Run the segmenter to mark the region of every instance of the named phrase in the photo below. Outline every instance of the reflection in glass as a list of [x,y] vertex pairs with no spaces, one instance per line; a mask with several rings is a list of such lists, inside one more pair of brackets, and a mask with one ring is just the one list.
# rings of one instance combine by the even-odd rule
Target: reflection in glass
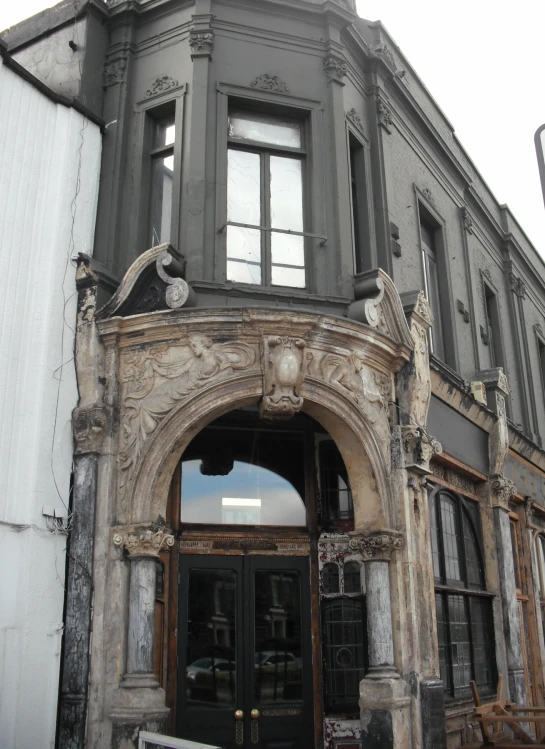
[[188,581],[187,604],[188,632],[185,688],[188,701],[194,705],[226,707],[235,705],[236,693],[236,631],[235,627],[236,597],[236,572],[232,570],[210,569],[192,569],[189,573]]
[[153,164],[153,185],[152,189],[153,199],[152,224],[152,242],[153,246],[169,241],[170,237],[172,202],[172,191],[173,177],[174,155],[154,159]]
[[324,440],[319,443],[320,485],[320,495],[323,519],[333,521],[353,519],[353,508],[352,495],[345,466],[336,444],[331,440]]
[[175,125],[173,121],[165,121],[156,124],[155,141],[154,146],[157,148],[174,144],[175,140]]
[[284,229],[303,232],[302,164],[300,159],[289,158],[270,155],[270,197],[271,227],[279,229]]
[[304,252],[304,237],[279,233],[273,231],[271,234],[271,253],[272,257],[271,278],[272,285],[280,285],[301,288],[305,286]]
[[296,148],[301,148],[301,126],[298,122],[262,114],[240,111],[231,111],[229,117],[229,137],[242,139]]
[[302,651],[300,578],[298,571],[286,570],[258,570],[255,574],[255,651],[254,658],[255,678],[254,682],[256,703],[260,706],[281,702],[286,703],[298,703],[302,701],[302,674],[303,670]]
[[232,469],[225,475],[203,475],[201,459],[183,461],[182,468],[181,522],[196,523],[295,526],[303,526],[306,522],[306,515],[303,500],[292,484],[280,475],[260,466],[235,460]]
[[243,283],[261,284],[261,232],[256,229],[234,226],[227,226],[227,280]]
[[240,150],[228,149],[228,186],[227,209],[227,219],[234,222],[252,224],[259,226],[261,221],[260,156],[258,154]]

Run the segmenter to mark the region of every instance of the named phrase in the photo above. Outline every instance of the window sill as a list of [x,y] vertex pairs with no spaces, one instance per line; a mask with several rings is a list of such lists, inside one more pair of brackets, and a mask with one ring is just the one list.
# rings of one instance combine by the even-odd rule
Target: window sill
[[288,301],[310,301],[338,306],[348,306],[353,300],[348,297],[329,295],[320,295],[311,293],[295,287],[265,287],[257,285],[236,284],[231,282],[220,283],[205,281],[192,281],[188,281],[195,291],[207,292],[226,293],[234,297],[248,297],[272,299],[282,299]]

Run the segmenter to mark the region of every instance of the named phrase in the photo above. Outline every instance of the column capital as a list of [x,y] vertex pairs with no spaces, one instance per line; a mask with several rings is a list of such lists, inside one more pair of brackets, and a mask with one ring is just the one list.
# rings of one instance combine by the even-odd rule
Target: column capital
[[402,427],[401,435],[405,457],[405,467],[421,474],[427,474],[431,473],[430,466],[430,461],[434,455],[438,455],[442,453],[442,444],[432,436],[428,434],[424,428],[408,425]]
[[174,537],[168,528],[150,525],[148,526],[125,526],[114,530],[113,541],[114,545],[124,548],[128,553],[130,557],[158,557],[161,550],[174,546]]
[[510,501],[518,493],[514,482],[502,474],[498,474],[491,477],[492,507],[498,507],[501,509],[508,511]]
[[353,531],[349,533],[349,545],[350,549],[361,552],[364,562],[373,561],[378,561],[389,562],[393,552],[403,547],[404,543],[404,538],[401,532],[390,529],[377,529],[379,530],[359,531]]

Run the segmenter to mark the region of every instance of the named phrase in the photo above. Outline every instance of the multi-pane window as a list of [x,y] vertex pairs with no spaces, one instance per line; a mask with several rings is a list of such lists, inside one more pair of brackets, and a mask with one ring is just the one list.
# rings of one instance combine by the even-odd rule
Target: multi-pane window
[[541,535],[536,536],[534,552],[536,557],[538,593],[540,605],[543,637],[545,647],[545,536]]
[[353,507],[352,494],[346,469],[338,448],[333,440],[328,439],[319,442],[320,489],[321,515],[324,523],[339,521],[353,521]]
[[351,192],[351,201],[353,228],[354,246],[355,270],[357,274],[364,270],[364,254],[369,251],[369,237],[367,197],[367,191],[365,178],[364,149],[361,143],[350,132],[349,139],[349,157]]
[[367,665],[366,608],[362,593],[361,572],[361,563],[354,561],[347,561],[343,567],[334,562],[325,563],[322,573],[324,599],[322,603],[323,650],[324,668],[324,700],[326,712],[333,713],[358,712],[359,687],[360,681],[364,677]]
[[437,252],[437,229],[430,224],[420,222],[420,229],[421,243],[423,258],[424,276],[426,296],[429,302],[434,320],[433,326],[430,330],[430,347],[432,352],[441,359],[445,360],[444,328],[443,326]]
[[227,233],[226,243],[227,255],[227,280],[243,283],[305,288],[306,284],[303,186],[304,182],[304,129],[301,121],[241,110],[230,110],[228,136]]
[[151,245],[155,246],[170,241],[172,210],[174,163],[175,126],[174,118],[169,118],[154,123],[153,147],[151,152],[152,168],[151,213]]
[[491,598],[485,591],[485,582],[482,558],[477,504],[440,488],[430,496],[430,523],[433,566],[435,582],[437,626],[439,650],[440,673],[446,693],[453,698],[471,697],[470,681],[475,680],[481,693],[493,690],[496,676],[495,671],[494,646]]

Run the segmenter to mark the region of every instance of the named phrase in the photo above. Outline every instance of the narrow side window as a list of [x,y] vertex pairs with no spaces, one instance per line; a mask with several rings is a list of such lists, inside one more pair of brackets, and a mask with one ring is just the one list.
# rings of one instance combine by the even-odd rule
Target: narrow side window
[[349,156],[351,199],[352,218],[353,224],[354,256],[355,272],[359,273],[365,271],[365,254],[369,252],[369,238],[367,192],[365,178],[364,147],[350,132],[349,137]]
[[441,360],[445,361],[445,349],[444,326],[441,301],[441,293],[438,270],[437,239],[438,228],[421,219],[420,226],[420,233],[424,273],[425,292],[429,302],[434,320],[430,333],[430,350]]
[[151,247],[170,241],[171,237],[172,210],[173,200],[174,160],[175,127],[174,116],[153,122],[153,140],[150,154],[151,160],[151,199],[150,222],[150,233]]

